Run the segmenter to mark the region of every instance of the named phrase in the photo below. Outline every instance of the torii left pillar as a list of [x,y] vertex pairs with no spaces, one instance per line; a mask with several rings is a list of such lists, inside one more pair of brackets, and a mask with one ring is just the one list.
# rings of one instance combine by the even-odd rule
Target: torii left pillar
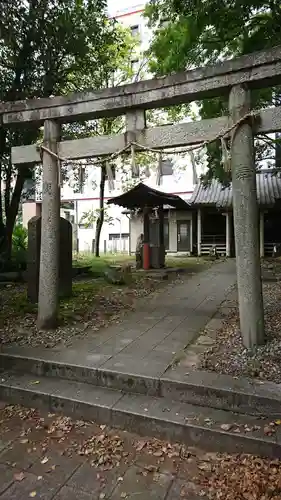
[[[59,259],[60,203],[59,166],[57,158],[43,150],[43,178],[42,201],[42,219],[40,263],[39,286],[38,315],[38,327],[41,329],[52,329],[57,326],[59,298]],[[44,122],[44,146],[56,154],[57,154],[57,145],[60,139],[61,132],[61,128],[59,124],[51,119]]]

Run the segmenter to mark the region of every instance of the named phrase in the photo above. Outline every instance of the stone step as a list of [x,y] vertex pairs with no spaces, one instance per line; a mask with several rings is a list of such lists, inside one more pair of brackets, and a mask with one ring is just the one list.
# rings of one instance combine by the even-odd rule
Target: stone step
[[54,358],[51,351],[44,351],[45,357],[34,357],[24,354],[0,353],[0,366],[2,370],[10,370],[35,376],[44,376],[52,378],[58,378],[88,383],[98,386],[130,393],[140,394],[158,397],[165,397],[172,400],[194,404],[200,406],[204,406],[258,416],[267,416],[272,419],[279,419],[281,414],[281,385],[268,382],[263,382],[241,378],[235,378],[228,375],[220,375],[211,372],[197,371],[186,373],[178,371],[178,367],[169,370],[159,377],[144,376],[143,371],[138,373],[137,366],[133,373],[128,370],[111,370],[103,368],[94,362],[91,356],[81,365],[68,362],[60,356],[60,361]]
[[[265,456],[281,458],[281,444],[278,426],[273,427],[268,420],[226,411],[197,406],[168,399],[138,394],[125,394],[121,391],[98,387],[85,383],[42,377],[37,377],[11,372],[3,372],[0,384],[0,399],[13,404],[22,404],[29,407],[34,407],[52,412],[60,412],[78,419],[93,420],[98,423],[124,429],[145,436],[151,436],[175,442],[180,442],[212,451],[235,453],[251,453]],[[271,428],[273,433],[268,434]]]

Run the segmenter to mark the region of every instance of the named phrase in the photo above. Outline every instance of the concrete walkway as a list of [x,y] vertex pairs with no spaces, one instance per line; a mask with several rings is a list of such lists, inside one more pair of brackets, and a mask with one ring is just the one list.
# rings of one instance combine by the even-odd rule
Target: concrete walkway
[[[236,281],[234,260],[228,260],[214,265],[209,269],[191,277],[184,278],[180,284],[171,284],[157,295],[142,302],[136,311],[129,314],[122,322],[96,332],[90,332],[87,338],[77,341],[69,348],[59,346],[52,350],[46,350],[43,354],[58,361],[125,373],[155,377],[160,377],[175,360],[185,347],[195,340],[199,333],[216,312],[222,302],[230,291]],[[36,348],[36,355],[41,355]]]

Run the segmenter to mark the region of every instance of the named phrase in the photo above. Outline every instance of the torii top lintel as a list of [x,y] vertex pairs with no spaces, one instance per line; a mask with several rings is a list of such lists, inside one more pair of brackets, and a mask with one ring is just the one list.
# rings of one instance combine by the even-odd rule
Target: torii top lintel
[[0,113],[3,125],[30,122],[41,124],[47,119],[54,119],[63,122],[78,121],[82,119],[87,119],[121,115],[132,109],[149,109],[178,104],[220,95],[229,91],[232,86],[239,84],[246,84],[251,88],[259,88],[281,84],[281,45],[267,50],[246,55],[211,66],[202,67],[161,78],[156,78],[118,87],[63,96],[12,102],[0,102]]

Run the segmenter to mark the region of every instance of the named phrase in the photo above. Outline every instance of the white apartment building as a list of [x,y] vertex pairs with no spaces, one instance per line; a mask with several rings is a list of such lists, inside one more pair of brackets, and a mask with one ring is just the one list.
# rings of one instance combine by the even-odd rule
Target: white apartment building
[[[61,214],[73,223],[76,244],[81,252],[85,251],[89,252],[93,250],[95,234],[95,222],[89,226],[83,219],[84,214],[90,212],[97,213],[100,201],[99,196],[100,171],[98,167],[87,166],[82,172],[85,177],[82,189],[77,193],[74,188],[74,183],[70,182],[64,185],[62,189],[62,203]],[[137,237],[141,230],[140,221],[124,212],[122,208],[110,205],[106,210],[106,219],[103,226],[100,241],[100,252],[134,252]],[[165,192],[179,195],[184,199],[188,199],[192,193],[196,182],[189,155],[185,157],[170,157],[164,161],[161,178],[157,180],[157,175],[155,169],[150,169],[150,176],[141,180],[150,186]],[[147,49],[151,38],[151,33],[143,16],[145,3],[137,0],[108,0],[108,15],[115,18],[123,25],[131,29],[132,33],[140,38],[140,51]],[[182,230],[185,236],[187,231],[192,231],[192,224],[183,225],[178,221],[189,219],[191,215],[177,213],[170,210],[166,221],[167,235],[167,250],[173,252],[180,250],[189,252],[191,248],[182,244],[179,247],[178,243]],[[117,168],[114,188],[107,180],[105,184],[105,207],[107,199],[119,195],[124,188],[123,175]],[[40,213],[41,208],[40,197],[38,192],[34,202],[29,201],[23,204],[23,224],[26,225],[31,217]],[[132,61],[132,65],[137,71],[140,63],[137,57]],[[186,241],[192,241],[190,234]]]

